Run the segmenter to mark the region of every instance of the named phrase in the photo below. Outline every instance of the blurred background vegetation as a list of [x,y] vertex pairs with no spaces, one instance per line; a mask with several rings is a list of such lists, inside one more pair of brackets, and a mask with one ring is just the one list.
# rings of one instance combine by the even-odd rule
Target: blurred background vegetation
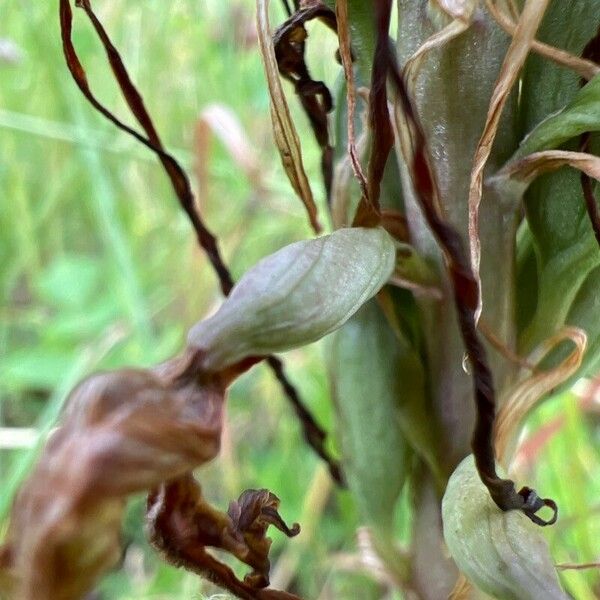
[[[60,43],[57,2],[3,0],[0,23],[0,482],[0,529],[5,521],[13,494],[35,458],[38,441],[54,425],[70,388],[89,372],[131,365],[149,366],[167,358],[183,347],[187,329],[221,301],[216,281],[154,155],[95,114],[74,85],[64,64]],[[205,219],[218,238],[236,279],[261,257],[290,242],[310,236],[303,209],[290,188],[272,142],[266,87],[254,29],[254,3],[250,0],[111,1],[96,7],[143,95],[166,145],[181,159],[193,179]],[[382,598],[386,579],[362,572],[356,544],[357,517],[349,494],[334,490],[325,470],[303,442],[300,427],[268,370],[261,365],[242,378],[232,389],[221,456],[199,472],[206,496],[222,509],[246,487],[267,487],[281,498],[284,518],[302,523],[303,533],[291,542],[273,532],[273,583],[309,598]],[[591,562],[600,559],[600,432],[597,401],[570,392],[545,404],[530,420],[529,444],[522,453],[519,474],[560,503],[561,521],[547,532],[558,562]],[[101,583],[96,598],[204,598],[217,592],[196,577],[162,564],[144,542],[142,497],[132,500],[123,532],[123,562]],[[334,429],[322,344],[287,355],[288,374],[324,427]],[[107,66],[104,54],[86,20],[76,13],[74,39],[96,94],[120,116],[128,115]],[[309,29],[308,60],[315,77],[334,87],[341,69],[333,58],[336,46],[333,35],[315,23]],[[323,207],[318,150],[297,101],[290,105],[303,138],[303,147],[314,190]],[[600,597],[598,570],[562,572],[571,595],[582,600]],[[399,509],[399,539],[407,543],[410,518],[406,500]],[[274,1],[272,25],[284,21],[283,8]]]

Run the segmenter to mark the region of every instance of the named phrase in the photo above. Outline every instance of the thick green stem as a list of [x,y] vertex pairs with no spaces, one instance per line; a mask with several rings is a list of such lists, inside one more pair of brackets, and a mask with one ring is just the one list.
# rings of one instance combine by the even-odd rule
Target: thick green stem
[[[458,230],[467,245],[467,201],[473,155],[484,125],[491,93],[509,40],[482,11],[470,29],[438,50],[431,51],[425,59],[416,82],[415,100],[430,148],[444,212],[450,224]],[[449,467],[453,467],[468,452],[473,423],[473,407],[471,381],[462,364],[464,349],[457,325],[453,303],[447,282],[444,301],[421,303],[426,336],[433,404],[443,426]],[[503,202],[492,189],[484,188],[481,210],[482,265],[481,270],[484,305],[483,319],[499,338],[511,345],[514,339],[514,252],[516,224],[516,209],[512,204]],[[446,23],[439,13],[425,7],[429,3],[399,0],[398,52],[402,65],[426,39]],[[414,198],[408,178],[404,176],[403,183],[407,214],[413,242],[422,254],[439,265],[440,277],[445,278],[441,254]],[[504,162],[516,146],[515,127],[515,97],[507,103],[489,164],[492,171]],[[500,390],[512,372],[509,364],[490,353],[497,385]]]

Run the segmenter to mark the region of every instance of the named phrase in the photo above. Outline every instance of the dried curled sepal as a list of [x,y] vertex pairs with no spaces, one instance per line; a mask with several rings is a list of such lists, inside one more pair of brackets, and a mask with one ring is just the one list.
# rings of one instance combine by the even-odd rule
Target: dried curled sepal
[[[535,490],[525,486],[518,493],[524,500],[524,504],[521,510],[531,521],[540,526],[546,526],[554,524],[557,520],[558,516],[558,506],[552,499],[539,497]],[[545,520],[535,513],[545,507],[552,509],[552,515],[550,519]]]
[[[268,556],[272,540],[265,536],[269,525],[273,525],[291,537],[300,532],[297,523],[290,530],[277,512],[279,499],[267,490],[246,490],[238,500],[231,503],[227,513],[220,512],[208,505],[202,496],[200,487],[190,473],[161,486],[148,497],[148,527],[150,541],[161,553],[165,559],[176,566],[198,573],[242,598],[286,599],[291,600],[296,596],[274,590],[262,589],[268,587],[270,563]],[[207,547],[224,550],[253,568],[241,582],[232,570],[207,551]]]
[[[568,597],[561,589],[546,541],[519,511],[503,512],[496,506],[479,478],[472,454],[462,461],[450,478],[442,504],[444,537],[450,553],[460,569],[472,582],[489,595],[504,600],[535,600],[541,598],[552,600],[564,600]],[[545,524],[535,513],[545,505],[554,509],[552,501],[542,500],[529,488],[524,488],[518,493],[523,496],[524,506],[521,510],[532,520],[536,519]]]
[[262,356],[314,342],[342,325],[370,298],[386,283],[394,268],[395,246],[390,236],[381,228],[348,228],[316,239],[297,242],[289,245],[262,260],[246,273],[214,316],[195,325],[188,334],[189,344],[204,353],[203,366],[208,371],[220,371],[250,356]]
[[300,526],[296,522],[290,529],[278,513],[280,502],[279,498],[267,489],[256,490],[248,489],[241,494],[237,501],[232,501],[228,510],[228,514],[233,521],[237,529],[242,532],[249,532],[254,535],[264,536],[268,526],[272,525],[289,537],[295,537],[300,531]]
[[278,513],[279,498],[265,488],[260,490],[246,490],[238,499],[230,504],[228,514],[232,521],[236,531],[243,537],[248,549],[248,557],[244,560],[255,567],[255,571],[245,577],[244,581],[254,587],[266,587],[269,583],[269,565],[268,555],[272,540],[266,536],[267,528],[272,525],[289,537],[295,537],[300,531],[300,527],[296,522],[290,529]]

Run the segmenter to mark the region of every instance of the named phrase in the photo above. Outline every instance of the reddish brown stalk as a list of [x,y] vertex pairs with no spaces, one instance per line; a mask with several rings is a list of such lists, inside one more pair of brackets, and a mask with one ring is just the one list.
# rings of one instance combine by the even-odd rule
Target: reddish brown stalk
[[375,23],[377,35],[371,77],[371,87],[369,99],[369,122],[371,130],[371,143],[369,160],[367,170],[367,179],[368,195],[363,195],[358,206],[354,224],[371,226],[377,224],[381,221],[381,212],[379,199],[381,182],[387,160],[394,143],[394,136],[389,114],[387,96],[387,76],[389,68],[388,56],[389,30],[392,0],[379,0],[374,3],[375,15]]
[[377,36],[372,69],[370,94],[369,99],[369,120],[372,131],[371,150],[368,166],[368,178],[369,198],[375,212],[380,216],[381,212],[379,200],[381,182],[388,157],[394,144],[394,136],[389,114],[387,91],[387,77],[389,66],[388,59],[389,29],[392,4],[391,0],[375,2],[375,15]]
[[103,27],[95,15],[88,0],[77,0],[76,6],[83,8],[90,19],[104,47],[112,69],[126,101],[133,114],[147,135],[146,137],[123,122],[97,100],[89,86],[85,72],[72,42],[72,13],[69,0],[60,0],[60,19],[62,43],[67,65],[78,87],[93,107],[119,128],[131,135],[158,155],[171,181],[174,190],[183,209],[192,223],[200,246],[205,250],[213,267],[217,274],[223,294],[227,295],[233,286],[233,280],[221,257],[215,237],[205,226],[195,208],[195,203],[189,179],[175,158],[165,150],[145,106],[141,96],[131,81],[119,55]]
[[289,381],[285,375],[284,370],[284,366],[281,360],[275,356],[271,356],[266,359],[269,365],[279,381],[290,403],[303,426],[303,431],[304,439],[312,449],[316,452],[319,457],[327,463],[331,476],[340,486],[345,487],[345,482],[340,463],[331,457],[327,451],[325,446],[327,434],[316,422],[302,401],[297,390]]
[[[598,205],[593,190],[592,180],[585,171],[581,171],[580,180],[587,212],[591,224],[597,241],[600,247],[600,213],[598,209]],[[581,136],[581,152],[587,152],[590,139],[590,133],[588,132]]]
[[[554,523],[557,517],[557,506],[551,499],[540,499],[534,491],[526,487],[517,492],[513,481],[500,478],[496,471],[493,437],[496,403],[492,374],[487,359],[485,350],[476,330],[476,312],[478,304],[478,285],[473,273],[468,256],[458,233],[441,215],[436,198],[438,194],[428,154],[425,135],[397,64],[393,47],[388,44],[389,75],[398,95],[409,130],[412,147],[412,163],[409,170],[416,195],[427,222],[442,249],[453,289],[460,330],[472,370],[476,409],[476,422],[472,439],[472,447],[478,472],[496,504],[503,510],[520,509],[537,525],[548,525]],[[543,520],[534,513],[545,506],[551,507],[554,514],[548,522]]]
[[[146,134],[145,136],[123,122],[101,103],[91,91],[84,68],[80,61],[72,41],[72,12],[69,0],[60,0],[60,21],[62,43],[67,65],[75,82],[90,104],[117,127],[129,134],[157,154],[172,184],[173,188],[182,208],[192,224],[200,247],[205,251],[218,278],[223,295],[228,295],[234,284],[233,279],[221,256],[216,238],[205,225],[197,208],[189,179],[177,160],[166,151],[139,92],[131,80],[119,54],[91,7],[89,0],[77,0],[76,5],[85,11],[102,43],[114,74],[126,102],[132,113]],[[326,435],[303,403],[296,389],[285,377],[280,359],[269,357],[267,361],[296,413],[301,419],[305,439],[320,457],[327,462],[331,473],[337,483],[342,484],[339,463],[329,456],[325,448],[324,442]]]
[[288,17],[290,17],[292,14],[288,0],[282,0],[282,4],[285,11]]

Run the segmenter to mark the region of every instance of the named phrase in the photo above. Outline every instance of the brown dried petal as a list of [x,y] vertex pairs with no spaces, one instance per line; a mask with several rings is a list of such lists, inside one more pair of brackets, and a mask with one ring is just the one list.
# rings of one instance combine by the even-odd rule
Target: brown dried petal
[[233,501],[230,505],[228,512],[238,530],[245,533],[250,532],[257,534],[264,535],[268,526],[272,525],[289,537],[293,537],[301,531],[299,526],[296,522],[291,529],[284,522],[278,512],[280,501],[278,497],[266,489],[256,490],[250,489],[243,492],[237,501]]
[[190,365],[190,355],[170,362],[154,372],[142,370],[127,370],[93,376],[78,386],[71,395],[63,424],[50,438],[36,466],[15,499],[5,545],[2,551],[4,569],[15,581],[16,598],[63,599],[79,598],[90,589],[101,573],[113,564],[120,555],[120,523],[126,495],[156,486],[165,479],[180,475],[213,458],[218,453],[225,385],[218,376],[201,383],[181,376],[182,370]]

